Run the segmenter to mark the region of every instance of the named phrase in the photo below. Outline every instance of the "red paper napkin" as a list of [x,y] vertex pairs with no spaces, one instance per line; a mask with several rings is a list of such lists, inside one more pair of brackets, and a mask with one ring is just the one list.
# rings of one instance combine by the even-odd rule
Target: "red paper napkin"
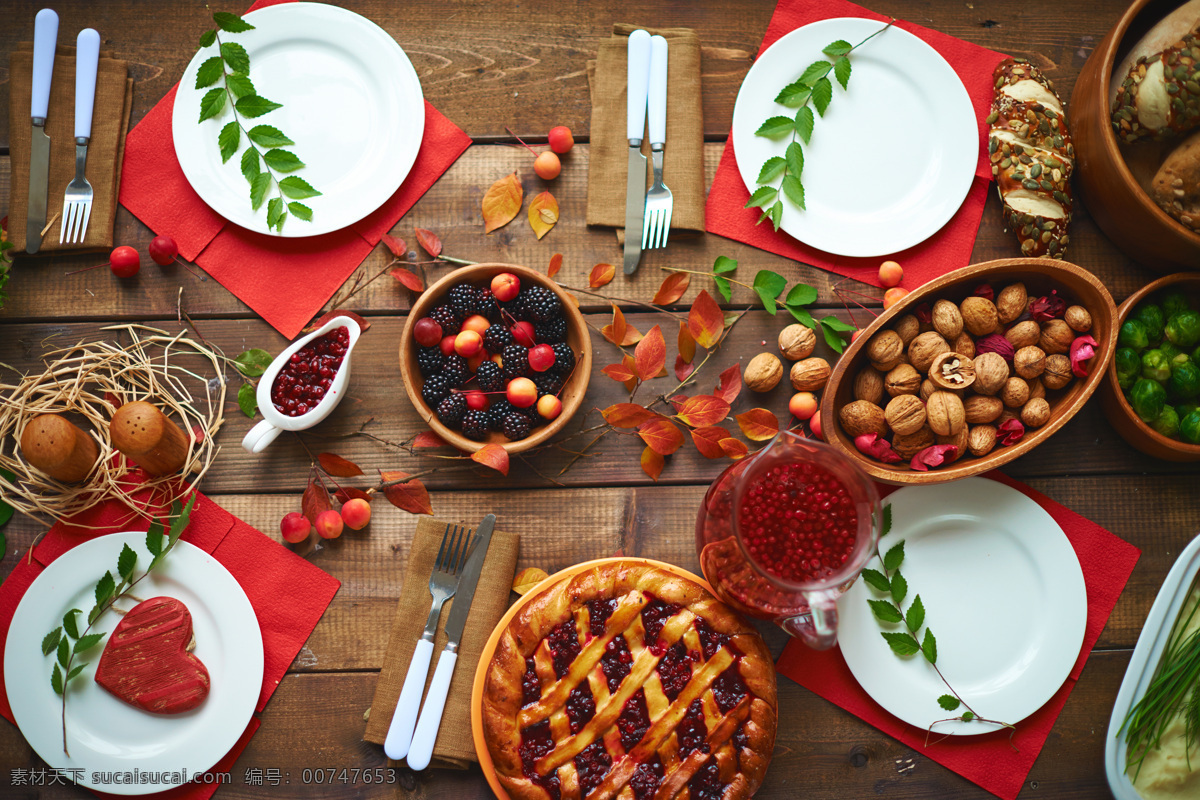
[[[821,652],[813,651],[794,639],[788,643],[777,665],[778,672],[850,712],[889,735],[1005,800],[1016,798],[1083,669],[1142,551],[1033,489],[996,471],[983,476],[1020,490],[1047,511],[1067,535],[1079,558],[1087,590],[1088,614],[1082,650],[1066,682],[1042,708],[1017,724],[1012,743],[1019,751],[1014,753],[1006,731],[970,737],[950,737],[926,746],[926,731],[898,720],[870,698],[853,677],[839,649]],[[894,491],[896,487],[880,487],[882,493]]]
[[[319,236],[287,239],[248,231],[225,220],[200,199],[186,179],[176,157],[172,133],[172,117],[177,83],[127,136],[119,201],[155,232],[173,236],[183,258],[196,263],[289,339],[295,336],[351,274],[379,241],[470,145],[470,138],[426,101],[424,135],[416,160],[404,183],[380,209],[346,229]],[[251,7],[250,11],[289,0],[262,0]]]
[[[210,553],[234,576],[252,604],[262,633],[264,652],[264,674],[256,712],[261,712],[340,586],[340,582],[198,493],[188,526],[180,538]],[[146,530],[148,522],[115,500],[89,510],[87,524],[104,526],[104,533],[55,524],[28,557],[26,553],[0,588],[0,664],[13,614],[27,589],[48,564],[71,548],[100,534],[129,530]],[[190,783],[151,796],[165,800],[208,800],[219,784]],[[228,772],[260,724],[255,716],[232,749],[211,770],[215,772]],[[5,688],[6,676],[0,675],[0,714],[15,724]],[[19,676],[23,680],[44,680],[45,675]]]
[[[897,26],[921,38],[941,54],[960,77],[970,97],[979,123],[980,155],[971,189],[958,212],[939,232],[923,242],[892,256],[904,266],[903,286],[911,290],[939,276],[969,263],[992,176],[985,145],[985,117],[989,114],[993,90],[992,72],[1005,55],[905,21],[896,21]],[[881,258],[855,258],[833,255],[805,245],[781,231],[775,232],[769,222],[755,226],[761,211],[742,208],[751,196],[740,177],[730,134],[706,202],[706,230],[782,256],[878,286],[878,268]],[[780,0],[766,31],[758,55],[786,33],[818,20],[841,17],[859,17],[886,22],[888,18],[845,0]]]

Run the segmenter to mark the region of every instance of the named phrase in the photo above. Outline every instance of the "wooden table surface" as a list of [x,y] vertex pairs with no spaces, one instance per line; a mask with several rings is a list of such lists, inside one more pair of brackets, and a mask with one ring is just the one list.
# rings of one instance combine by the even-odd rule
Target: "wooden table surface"
[[[707,0],[692,3],[588,2],[445,0],[351,0],[344,4],[378,23],[406,48],[429,99],[476,142],[393,230],[411,242],[414,225],[438,232],[450,256],[544,267],[554,252],[565,254],[561,282],[583,288],[592,265],[621,259],[613,235],[584,227],[590,111],[585,65],[615,22],[695,27],[703,43],[704,129],[709,180],[718,161],[739,84],[751,63],[775,3],[766,0]],[[484,797],[489,792],[479,771],[397,772],[395,786],[301,781],[303,769],[384,767],[382,748],[361,740],[417,518],[379,503],[371,526],[308,553],[313,562],[343,581],[341,589],[262,716],[262,726],[217,797]],[[1111,706],[1150,603],[1179,550],[1200,530],[1197,469],[1150,460],[1118,438],[1094,400],[1051,440],[1004,470],[1142,548],[1143,556],[1021,794],[1023,798],[1108,798],[1101,760]],[[471,521],[488,509],[522,536],[520,565],[553,570],[620,551],[697,568],[693,537],[695,513],[705,488],[728,462],[704,460],[689,446],[671,458],[657,485],[639,469],[639,443],[611,435],[561,477],[570,456],[554,449],[514,463],[507,480],[485,469],[434,472],[426,477],[437,516]],[[278,352],[286,341],[215,281],[199,282],[178,268],[160,269],[146,259],[137,279],[119,282],[104,269],[64,278],[64,272],[103,260],[94,255],[18,258],[0,323],[0,361],[21,370],[36,368],[47,341],[73,342],[116,320],[146,321],[176,331],[178,297],[203,336],[233,355],[250,346]],[[795,684],[780,678],[780,734],[760,798],[985,798],[988,793]],[[1037,63],[1067,99],[1083,62],[1124,9],[1125,0],[877,0],[871,7]],[[94,26],[136,80],[132,123],[139,121],[179,78],[206,23],[202,4],[180,0],[59,0],[62,32]],[[359,349],[349,398],[316,433],[335,436],[361,428],[396,443],[423,429],[401,388],[394,350],[410,298],[397,284],[380,281],[354,299],[353,308],[374,322]],[[281,515],[298,508],[310,461],[296,439],[282,439],[261,456],[248,456],[238,444],[252,423],[229,404],[221,452],[201,488],[225,508],[276,538]],[[527,192],[541,190],[526,151],[512,146],[505,125],[537,142],[557,123],[570,126],[577,142],[552,188],[561,206],[561,222],[541,243],[522,220],[486,237],[478,209],[482,191],[500,176],[518,169]],[[746,274],[763,267],[818,287],[822,305],[837,306],[827,274],[712,235],[647,254],[635,278],[619,277],[602,291],[631,300],[648,301],[663,277],[660,266],[707,269],[719,254],[739,259]],[[1115,249],[1077,204],[1070,257],[1099,276],[1119,301],[1154,276]],[[0,795],[16,798],[85,797],[73,786],[11,786],[12,770],[45,767],[14,727],[0,724]],[[719,369],[769,348],[783,322],[751,310],[698,383],[711,386]],[[334,450],[368,468],[425,471],[433,462],[360,437],[325,446],[313,435],[312,446]],[[988,201],[972,261],[1018,255],[994,194]],[[622,398],[621,388],[599,372],[613,349],[596,335],[594,373],[585,408],[592,413]],[[0,33],[0,55],[31,37],[35,3],[16,2]],[[0,565],[3,577],[45,526],[20,517],[7,525],[8,553]],[[9,120],[0,113],[0,213],[25,213],[9,207],[9,125],[26,124],[21,110]],[[122,208],[117,217],[117,243],[145,249],[153,234]],[[740,397],[734,411],[764,404],[783,415],[790,392],[783,386],[764,396]],[[288,787],[251,786],[247,769],[290,772]],[[580,296],[594,324],[606,322],[605,300]],[[7,58],[0,58],[0,108],[9,105]],[[652,314],[625,303],[631,322],[646,331]],[[763,628],[775,655],[786,642],[781,632]],[[378,270],[386,261],[377,250],[361,269]],[[734,307],[747,308],[753,297],[739,292]],[[703,284],[694,279],[686,304]]]

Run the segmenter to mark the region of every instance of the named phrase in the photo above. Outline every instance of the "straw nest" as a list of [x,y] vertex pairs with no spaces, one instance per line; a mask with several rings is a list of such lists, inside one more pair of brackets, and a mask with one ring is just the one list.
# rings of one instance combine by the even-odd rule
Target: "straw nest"
[[[123,324],[104,327],[102,331],[117,331],[128,345],[106,341],[86,342],[47,351],[43,357],[45,369],[38,374],[27,374],[15,383],[0,382],[0,467],[16,476],[13,481],[0,474],[0,496],[16,510],[36,519],[62,520],[111,499],[119,499],[146,518],[154,511],[146,505],[147,488],[156,505],[167,504],[191,492],[210,466],[219,448],[213,442],[223,420],[226,386],[222,362],[227,360],[220,350],[204,342],[143,325]],[[136,400],[150,401],[189,435],[189,452],[182,475],[192,476],[191,485],[177,474],[148,478],[112,447],[108,423],[119,405]],[[99,458],[85,481],[75,484],[60,483],[25,462],[17,445],[28,422],[43,413],[62,413],[90,434],[98,444]]]

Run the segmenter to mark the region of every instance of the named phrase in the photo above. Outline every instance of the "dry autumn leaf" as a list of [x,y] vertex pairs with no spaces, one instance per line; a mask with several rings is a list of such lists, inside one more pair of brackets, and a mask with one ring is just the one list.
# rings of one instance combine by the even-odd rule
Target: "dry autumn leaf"
[[353,477],[365,474],[357,464],[335,454],[329,453],[321,453],[316,457],[322,469],[327,473],[335,477]]
[[433,448],[447,446],[449,444],[433,431],[423,431],[414,438],[412,445],[415,448]]
[[700,346],[710,349],[719,341],[725,325],[725,317],[719,306],[706,290],[702,289],[689,310],[688,324],[691,334]]
[[489,444],[471,454],[471,459],[497,471],[503,475],[507,476],[510,464],[509,454],[501,444]]
[[371,495],[364,491],[353,487],[342,487],[336,491],[334,497],[340,503],[345,503],[352,499],[360,499],[371,502]]
[[668,399],[669,404],[670,403],[677,413],[683,408],[683,404],[687,402],[689,396],[682,394],[678,394]]
[[392,505],[410,513],[432,515],[433,512],[427,490],[419,479],[412,479],[406,482],[386,487],[383,491],[386,498]]
[[670,455],[677,451],[684,441],[684,434],[679,428],[664,417],[658,416],[638,426],[638,434],[648,446],[661,455]]
[[514,578],[511,590],[522,596],[531,590],[541,582],[549,577],[545,571],[539,568],[531,567],[520,571]]
[[561,269],[563,262],[563,255],[560,253],[555,253],[552,257],[548,266],[547,273],[547,277],[553,278]]
[[624,315],[618,307],[612,304],[613,314],[613,320],[611,324],[602,328],[602,335],[611,342],[619,346],[623,346],[623,341],[626,335],[627,323]]
[[489,233],[506,225],[514,219],[519,211],[523,200],[523,190],[515,172],[495,182],[487,191],[482,200],[482,211],[485,224],[485,233]]
[[640,461],[643,472],[657,482],[660,475],[665,465],[664,457],[649,446],[644,448]]
[[736,416],[736,420],[744,435],[748,438],[755,441],[763,441],[773,438],[779,431],[779,423],[777,417],[770,410],[763,408],[754,408]]
[[679,331],[677,337],[677,346],[680,358],[685,363],[689,364],[694,360],[697,344],[686,322],[680,319],[679,326]]
[[682,354],[677,354],[674,372],[677,380],[682,381],[686,380],[695,371],[695,365],[684,360]]
[[666,352],[665,341],[660,327],[656,324],[636,346],[634,356],[638,376],[644,381],[658,376],[659,372],[665,368]]
[[549,191],[543,191],[531,200],[528,210],[528,217],[531,227],[540,241],[553,227],[558,220],[559,209],[557,201]]
[[722,372],[719,377],[719,383],[713,393],[731,404],[735,401],[743,385],[740,364],[735,364]]
[[416,293],[420,293],[424,291],[425,287],[423,280],[418,276],[406,268],[401,267],[397,267],[390,270],[391,276],[400,283],[410,290]]
[[686,291],[690,283],[690,274],[680,272],[673,272],[666,277],[651,301],[654,305],[669,305],[678,301]]
[[736,460],[745,456],[748,454],[748,448],[746,444],[732,437],[720,440],[719,444],[726,456]]
[[712,426],[726,418],[730,410],[730,404],[724,400],[712,395],[698,395],[690,398],[684,402],[677,414],[678,418],[686,424],[692,427],[701,427]]
[[692,439],[698,450],[705,458],[713,459],[725,457],[726,454],[719,443],[723,440],[732,438],[730,434],[724,427],[716,426],[699,427],[691,431]]
[[302,496],[302,514],[315,525],[316,517],[324,511],[329,510],[332,506],[329,494],[323,485],[311,479]]
[[399,258],[405,257],[407,250],[407,245],[404,240],[394,237],[388,234],[384,234],[381,238],[381,240],[393,255],[394,257]]
[[599,288],[611,282],[615,275],[615,268],[612,264],[600,263],[594,266],[589,275],[589,286],[592,288]]
[[626,390],[632,393],[637,388],[639,381],[636,376],[636,367],[634,359],[631,355],[623,355],[622,364],[630,370],[635,376],[624,383]]
[[442,251],[442,243],[439,237],[429,230],[420,228],[414,228],[415,235],[420,245],[431,257],[435,259],[439,257]]
[[636,379],[636,374],[623,364],[612,364],[603,367],[601,371],[606,375],[615,381],[623,383],[631,379]]
[[618,428],[634,428],[660,415],[635,403],[619,403],[604,409],[601,413],[607,423]]

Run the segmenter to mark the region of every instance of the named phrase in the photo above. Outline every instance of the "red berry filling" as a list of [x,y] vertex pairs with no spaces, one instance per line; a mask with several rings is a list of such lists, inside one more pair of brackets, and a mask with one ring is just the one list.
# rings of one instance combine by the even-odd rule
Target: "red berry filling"
[[335,329],[311,341],[291,355],[275,379],[271,391],[272,404],[279,412],[291,417],[299,416],[313,410],[326,395],[343,361],[349,345],[349,330],[344,326]]
[[726,669],[713,683],[711,688],[718,707],[722,713],[727,713],[731,710],[748,694],[748,689],[743,682],[736,662]]
[[630,780],[629,785],[633,792],[635,800],[652,800],[664,776],[663,766],[657,757],[650,761],[639,765]]
[[652,648],[659,638],[662,628],[667,620],[681,610],[681,606],[673,604],[654,598],[644,607],[641,614],[645,631],[645,644]]
[[594,638],[603,635],[606,622],[615,610],[617,603],[612,599],[599,599],[588,601],[586,605],[589,610],[589,632]]
[[699,654],[694,651],[689,651],[680,640],[668,649],[658,665],[658,671],[664,694],[672,701],[682,692],[692,677],[692,665],[700,659]]
[[578,733],[595,714],[596,705],[588,684],[584,682],[574,688],[569,695],[565,705],[565,709],[570,723],[570,729],[572,734]]
[[720,778],[718,763],[711,759],[698,770],[688,783],[689,792],[691,800],[721,800],[725,787]]
[[690,704],[676,732],[679,746],[679,758],[684,758],[693,751],[700,750],[708,753],[707,733],[701,701],[697,699]]
[[521,759],[524,773],[531,781],[545,790],[554,800],[558,800],[561,796],[560,782],[556,771],[552,771],[547,775],[540,775],[536,770],[536,762],[554,750],[555,743],[551,735],[549,720],[545,720],[521,730],[521,742],[518,752]]
[[616,722],[622,746],[627,753],[644,737],[650,726],[650,721],[646,704],[644,691],[640,688],[630,699],[623,708]]
[[522,678],[523,706],[527,706],[540,700],[541,696],[541,690],[540,679],[536,672],[534,659],[531,657],[526,659],[526,670]]
[[603,745],[602,741],[595,741],[577,755],[574,761],[578,774],[581,792],[581,796],[586,797],[604,778],[611,766],[612,760]]
[[574,620],[569,619],[554,627],[545,639],[550,652],[556,676],[561,678],[568,673],[571,664],[579,653],[581,649]]
[[702,618],[697,618],[694,623],[700,640],[704,656],[706,660],[710,659],[723,647],[731,641],[728,635],[719,633],[714,630]]

